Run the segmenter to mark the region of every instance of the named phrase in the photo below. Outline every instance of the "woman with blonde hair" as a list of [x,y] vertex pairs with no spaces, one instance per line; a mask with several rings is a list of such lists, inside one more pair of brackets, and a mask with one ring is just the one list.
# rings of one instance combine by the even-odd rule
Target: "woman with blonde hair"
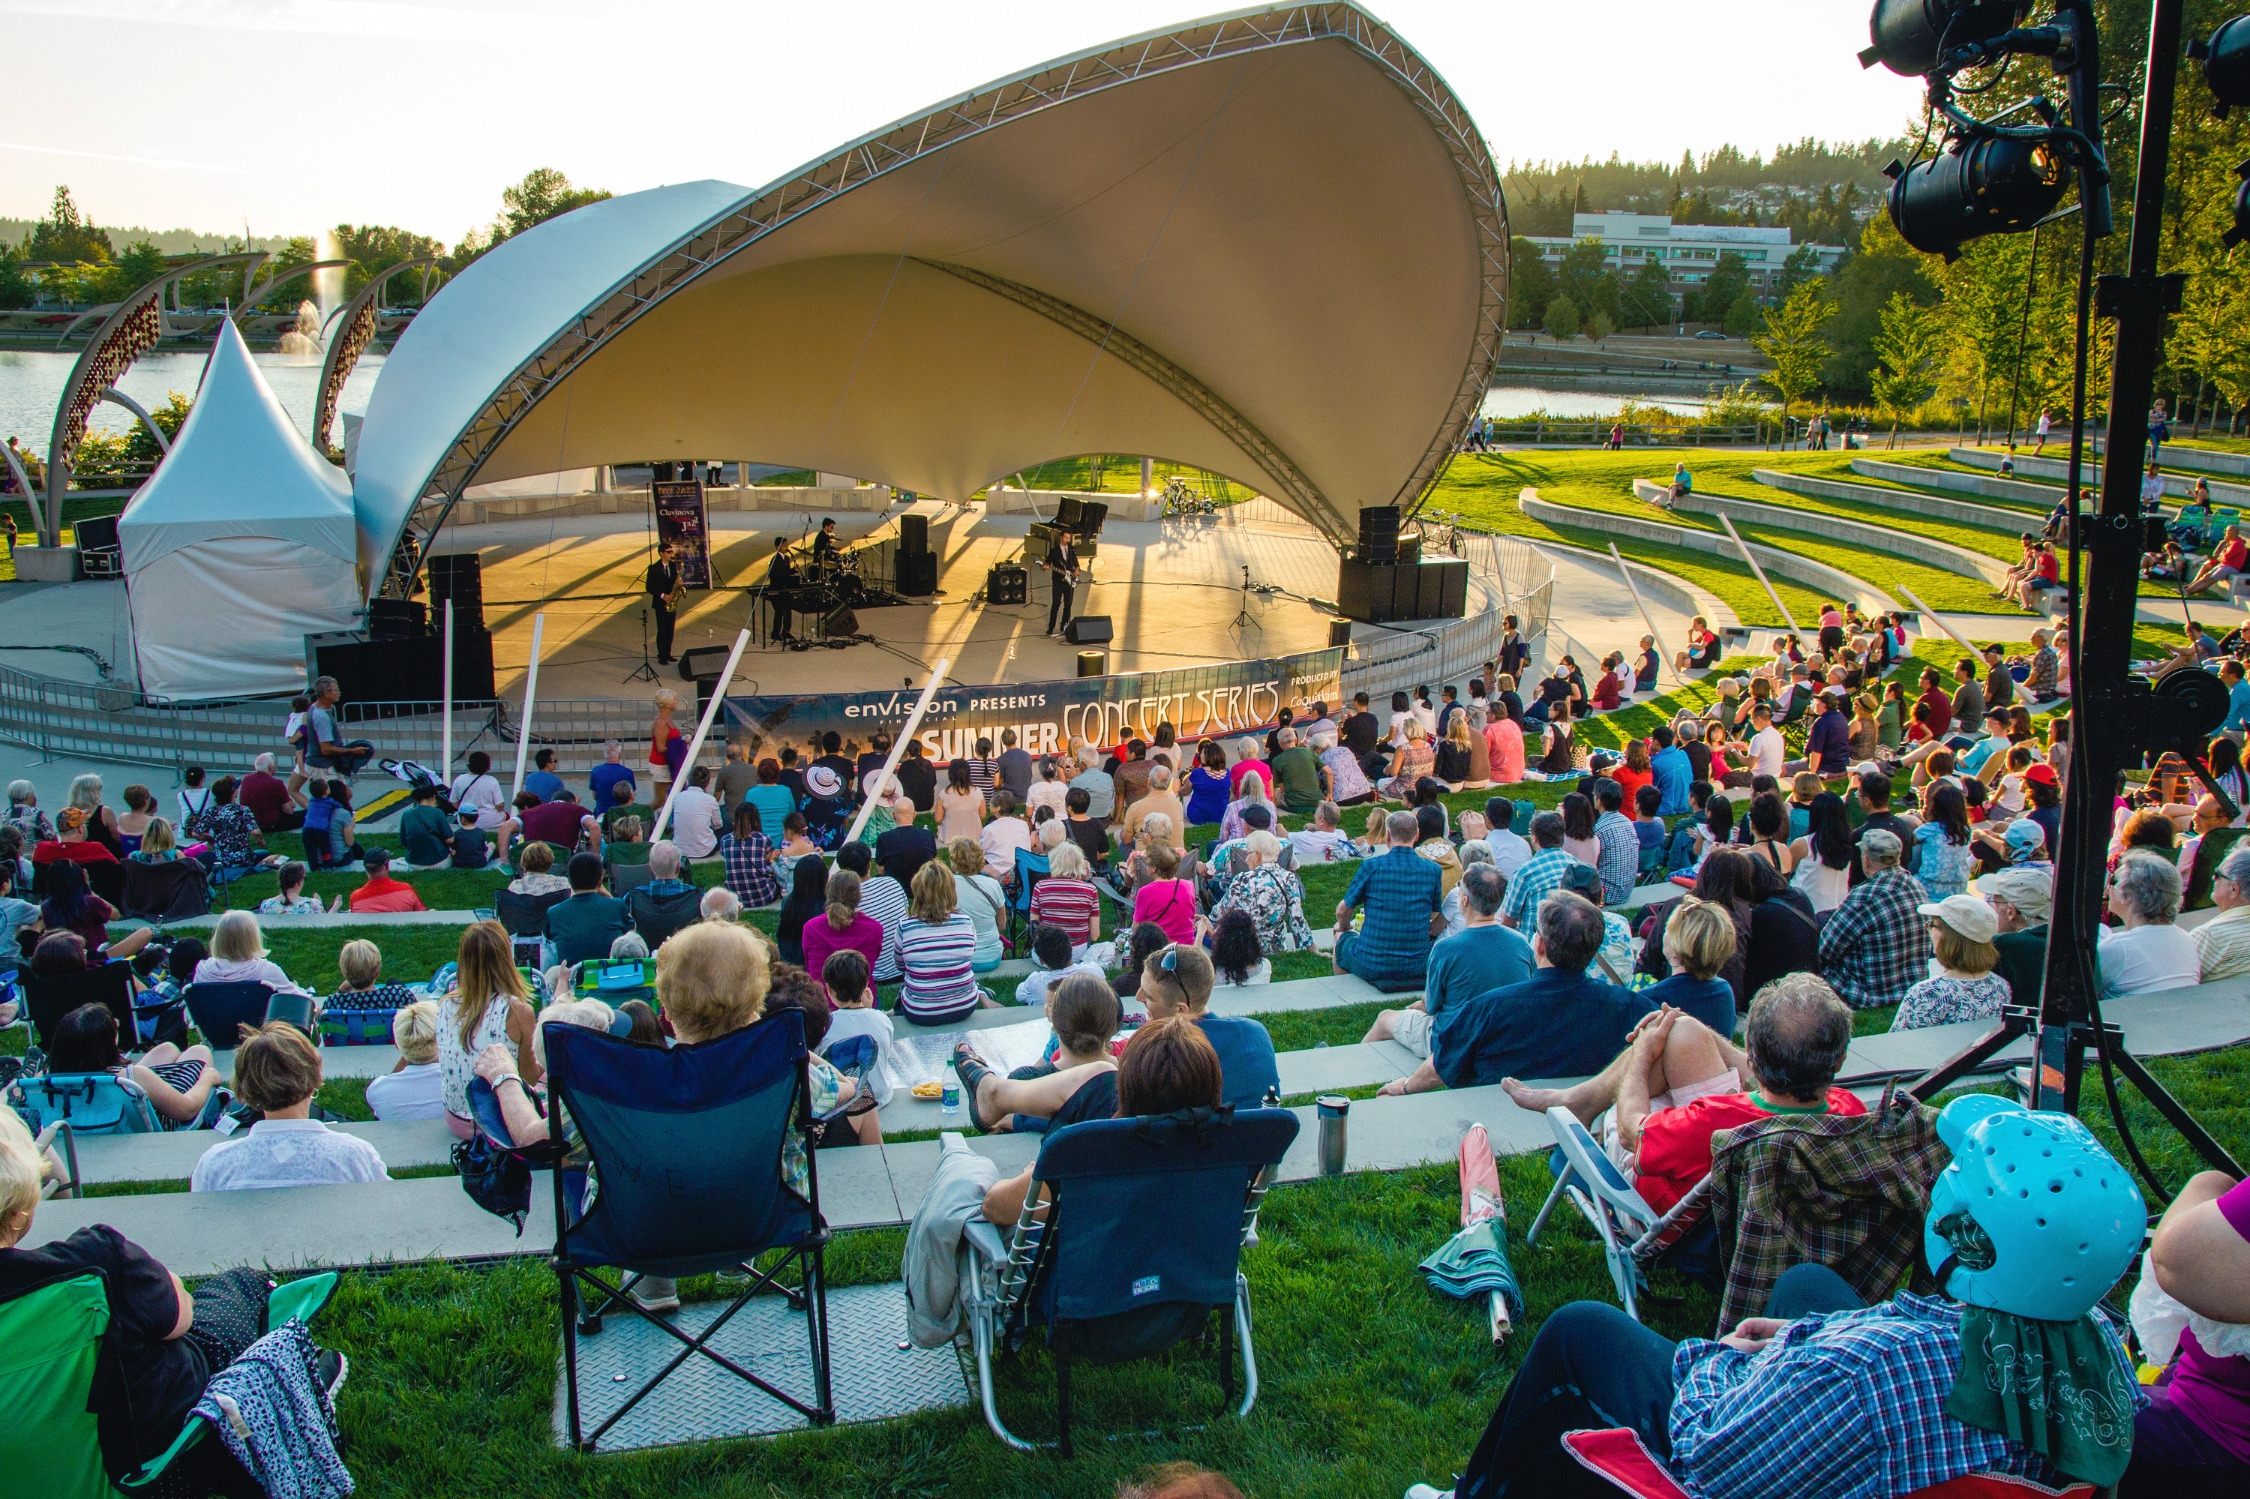
[[164,818],[151,816],[147,819],[135,849],[128,857],[130,862],[151,863],[164,863],[177,861],[181,856],[177,846],[172,825]]
[[530,1047],[535,1017],[526,983],[515,965],[511,938],[497,920],[483,920],[466,927],[459,943],[455,986],[438,1004],[438,1054],[448,1126],[464,1140],[474,1134],[474,1117],[467,1090],[478,1054],[490,1045],[502,1045],[515,1057],[528,1080],[536,1083],[542,1073]]
[[679,705],[678,695],[669,689],[659,689],[653,696],[654,715],[647,759],[652,768],[653,786],[651,804],[659,808],[664,804],[673,781],[679,774],[685,759],[686,740],[673,720]]
[[1091,868],[1082,850],[1074,842],[1064,842],[1050,853],[1050,874],[1033,889],[1029,914],[1034,924],[1055,926],[1063,930],[1071,942],[1073,963],[1084,956],[1084,947],[1099,938],[1101,910],[1099,893],[1091,878]]
[[1379,799],[1411,803],[1418,780],[1435,773],[1435,752],[1428,733],[1418,718],[1407,716],[1396,725],[1404,737],[1393,755],[1387,776],[1376,789]]
[[1916,907],[1925,919],[1938,973],[1910,986],[1897,1009],[1891,1029],[1896,1031],[1957,1022],[1997,1019],[2012,998],[2012,988],[1998,971],[1998,916],[1983,896],[1963,893]]
[[1880,701],[1873,693],[1862,692],[1853,701],[1853,715],[1847,730],[1849,756],[1855,764],[1875,760],[1883,747]]
[[953,870],[960,906],[976,930],[976,946],[972,964],[973,971],[984,974],[997,968],[1004,958],[1006,949],[1001,932],[1006,922],[1007,895],[1000,881],[987,872],[986,851],[980,840],[957,839],[946,846],[946,859]]
[[67,807],[76,809],[84,814],[86,835],[89,841],[98,843],[108,849],[114,858],[122,861],[127,852],[120,838],[116,814],[102,802],[104,783],[99,775],[83,774],[73,778],[68,791]]
[[1463,790],[1470,780],[1473,760],[1472,743],[1481,742],[1481,736],[1472,735],[1467,709],[1453,714],[1442,740],[1435,747],[1433,774],[1451,791]]
[[258,982],[282,992],[308,993],[267,956],[256,915],[246,910],[231,910],[220,915],[210,939],[210,955],[197,965],[197,981],[209,983]]
[[972,918],[960,910],[954,873],[945,861],[932,859],[916,871],[911,884],[908,913],[901,924],[897,943],[903,975],[898,1002],[898,1017],[916,1024],[937,1025],[963,1019],[980,1007],[994,1007],[995,1000],[974,982],[974,964],[977,934]]
[[378,1121],[439,1118],[444,1115],[442,1070],[438,1063],[438,1004],[426,999],[407,1004],[395,1013],[391,1028],[400,1059],[391,1072],[369,1081],[365,1100]]

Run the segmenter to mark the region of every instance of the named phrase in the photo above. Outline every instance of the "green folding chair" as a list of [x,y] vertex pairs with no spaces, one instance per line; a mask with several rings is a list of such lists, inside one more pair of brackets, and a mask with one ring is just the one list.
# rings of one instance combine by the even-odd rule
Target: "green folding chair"
[[[144,1490],[208,1433],[206,1422],[190,1417],[167,1450],[111,1483],[90,1402],[110,1315],[103,1276],[84,1272],[34,1288],[0,1304],[0,1407],[12,1413],[0,1427],[0,1470],[9,1474],[9,1491],[55,1499],[107,1499]],[[309,1321],[331,1297],[339,1276],[333,1271],[291,1282],[272,1291],[267,1314],[268,1331],[294,1317]]]

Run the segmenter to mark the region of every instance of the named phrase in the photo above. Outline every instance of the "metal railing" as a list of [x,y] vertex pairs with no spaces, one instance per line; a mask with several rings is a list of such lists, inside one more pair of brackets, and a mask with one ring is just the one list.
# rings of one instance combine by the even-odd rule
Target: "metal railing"
[[1482,674],[1485,663],[1498,659],[1508,614],[1516,615],[1525,640],[1536,648],[1551,618],[1555,580],[1555,566],[1526,542],[1466,527],[1458,518],[1441,512],[1424,514],[1425,556],[1433,536],[1439,549],[1469,561],[1471,573],[1490,592],[1461,619],[1438,624],[1399,627],[1389,636],[1357,643],[1342,672],[1345,695],[1366,691],[1372,698],[1394,691],[1463,683]]
[[[1684,421],[1678,424],[1625,424],[1623,439],[1625,446],[1730,445],[1762,443],[1765,429],[1760,423],[1709,424]],[[1488,441],[1498,444],[1519,445],[1561,444],[1578,445],[1600,445],[1607,442],[1616,423],[1597,419],[1566,420],[1536,418],[1528,421],[1496,422],[1487,428]]]

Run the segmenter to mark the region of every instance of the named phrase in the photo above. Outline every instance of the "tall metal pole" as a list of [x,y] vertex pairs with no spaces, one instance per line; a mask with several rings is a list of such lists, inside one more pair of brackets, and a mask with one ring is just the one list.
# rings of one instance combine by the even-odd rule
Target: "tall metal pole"
[[513,808],[515,796],[522,792],[528,764],[528,748],[536,698],[537,680],[542,651],[544,611],[536,614],[519,728],[519,736],[509,809],[503,809],[503,815]]
[[446,599],[443,633],[442,679],[444,699],[441,736],[441,762],[438,769],[441,781],[450,785],[453,737],[455,613],[453,598]]
[[[1621,555],[1615,543],[1610,542],[1609,550],[1649,630],[1658,650],[1660,666],[1672,664],[1672,659],[1668,649],[1627,565]],[[1687,680],[1674,664],[1672,670],[1676,680],[1685,685]]]
[[[751,632],[746,628],[739,632],[725,666],[705,708],[682,763],[681,774],[682,781],[691,772],[724,698],[740,659],[751,638]],[[659,811],[649,840],[652,844],[661,839],[670,819],[677,796],[668,796]]]
[[[942,658],[935,663],[929,679],[904,725],[895,738],[891,750],[875,783],[879,790],[895,771],[945,675],[950,660]],[[857,841],[872,813],[874,799],[871,795],[862,806],[848,829],[844,842],[849,843]]]
[[1748,546],[1735,529],[1729,517],[1722,511],[1713,511],[1746,563],[1788,625],[1792,633],[1802,633],[1801,628],[1773,586]]

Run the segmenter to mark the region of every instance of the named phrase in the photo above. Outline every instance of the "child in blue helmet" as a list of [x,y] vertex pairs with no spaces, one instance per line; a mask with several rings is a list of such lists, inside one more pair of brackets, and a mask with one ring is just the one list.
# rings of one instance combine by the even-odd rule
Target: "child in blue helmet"
[[[2134,1409],[2146,1402],[2121,1341],[2093,1307],[2127,1267],[2146,1227],[2145,1204],[2129,1176],[2076,1119],[1980,1094],[1949,1104],[1937,1125],[1954,1158],[1934,1189],[1925,1246],[1942,1295],[1900,1294],[1871,1308],[1830,1268],[1804,1263],[1783,1274],[1762,1317],[1746,1319],[1725,1339],[1670,1342],[1606,1303],[1574,1302],[1547,1318],[1454,1492],[1460,1499],[1615,1492],[1583,1470],[1561,1436],[1576,1429],[1628,1426],[1651,1457],[1700,1499],[1890,1499],[1976,1472],[2115,1484],[2131,1452]],[[1452,1499],[1416,1484],[1407,1499]]]

